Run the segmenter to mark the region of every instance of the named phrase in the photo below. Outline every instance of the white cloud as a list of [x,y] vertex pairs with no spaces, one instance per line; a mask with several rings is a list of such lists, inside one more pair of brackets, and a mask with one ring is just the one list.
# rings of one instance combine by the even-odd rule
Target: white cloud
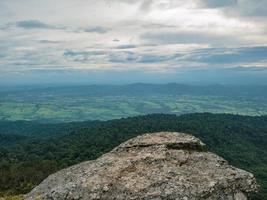
[[[176,56],[179,52],[185,57],[187,53],[201,49],[218,48],[225,49],[242,47],[263,46],[267,45],[266,1],[232,0],[223,1],[217,0],[190,0],[186,1],[178,0],[90,0],[86,1],[82,0],[48,0],[44,1],[28,0],[23,1],[13,0],[1,0],[0,5],[0,71],[8,71],[18,71],[30,69],[88,69],[101,70],[114,69],[119,70],[136,69],[163,71],[179,67],[211,67],[215,64],[204,63],[190,57],[186,60]],[[79,55],[68,57],[64,53],[69,50],[75,52],[86,52]],[[236,64],[247,67],[251,64],[240,61]],[[267,67],[263,61],[259,61],[256,65]],[[103,52],[103,54],[93,54],[89,56],[89,52]]]

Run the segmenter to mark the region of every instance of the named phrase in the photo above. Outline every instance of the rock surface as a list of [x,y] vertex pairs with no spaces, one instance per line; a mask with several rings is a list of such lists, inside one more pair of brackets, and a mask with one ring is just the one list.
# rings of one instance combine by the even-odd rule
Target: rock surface
[[24,197],[28,200],[82,200],[95,199],[108,200],[110,199],[125,200],[129,199],[134,200],[140,199],[147,200],[151,199],[156,200],[166,199],[171,200],[200,200],[204,199],[217,200],[246,200],[250,193],[256,192],[258,188],[255,178],[252,174],[229,165],[226,160],[210,152],[205,151],[205,145],[198,139],[188,134],[180,133],[160,132],[162,133],[146,134],[129,140],[108,153],[95,160],[82,163],[60,171],[50,176],[28,194]]

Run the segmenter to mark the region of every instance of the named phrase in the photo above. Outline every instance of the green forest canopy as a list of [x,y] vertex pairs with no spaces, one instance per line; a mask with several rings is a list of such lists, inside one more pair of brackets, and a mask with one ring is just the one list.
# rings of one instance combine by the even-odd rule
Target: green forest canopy
[[202,139],[207,145],[210,150],[224,157],[233,165],[254,173],[261,186],[261,193],[254,199],[267,199],[267,116],[260,116],[256,117],[222,114],[212,114],[204,113],[202,114],[191,114],[179,116],[173,115],[157,114],[107,121],[96,121],[56,124],[42,124],[35,122],[1,122],[0,135],[1,142],[0,151],[0,192],[2,195],[27,193],[50,174],[56,171],[82,161],[94,159],[107,152],[124,141],[141,134],[150,132],[167,131],[177,131],[190,133]]

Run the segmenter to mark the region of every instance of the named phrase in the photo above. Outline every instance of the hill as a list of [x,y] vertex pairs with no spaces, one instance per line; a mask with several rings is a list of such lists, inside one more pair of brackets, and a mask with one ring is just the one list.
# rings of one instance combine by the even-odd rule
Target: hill
[[[173,115],[156,114],[108,121],[82,122],[80,128],[78,122],[73,126],[65,123],[63,127],[69,127],[67,131],[58,135],[55,133],[47,137],[42,137],[38,138],[38,126],[35,126],[35,122],[31,122],[36,135],[25,140],[20,140],[15,144],[1,145],[0,150],[0,191],[5,194],[10,193],[15,194],[26,193],[50,174],[68,166],[87,160],[95,159],[121,143],[140,134],[150,132],[171,131],[191,133],[205,142],[209,150],[225,158],[233,165],[254,173],[261,187],[261,191],[259,199],[267,199],[267,116],[245,116],[221,114],[211,114],[205,113],[201,114],[191,114],[179,116]],[[47,125],[56,128],[59,124],[49,124]],[[46,128],[43,124],[42,129]]]

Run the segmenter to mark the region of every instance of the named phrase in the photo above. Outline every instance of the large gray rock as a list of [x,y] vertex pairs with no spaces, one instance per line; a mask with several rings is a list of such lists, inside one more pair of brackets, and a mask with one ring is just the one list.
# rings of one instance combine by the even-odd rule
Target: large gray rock
[[163,199],[174,200],[200,200],[204,199],[221,200],[246,200],[250,193],[256,192],[258,188],[255,178],[252,174],[229,165],[226,160],[210,152],[205,151],[205,146],[199,139],[187,134],[180,133],[160,132],[162,133],[147,134],[134,138],[122,144],[110,152],[102,156],[96,160],[82,163],[60,171],[50,176],[28,194],[24,197],[28,200],[73,200],[84,199],[82,200],[97,199],[105,200],[113,199],[124,200],[128,199],[159,200]]

